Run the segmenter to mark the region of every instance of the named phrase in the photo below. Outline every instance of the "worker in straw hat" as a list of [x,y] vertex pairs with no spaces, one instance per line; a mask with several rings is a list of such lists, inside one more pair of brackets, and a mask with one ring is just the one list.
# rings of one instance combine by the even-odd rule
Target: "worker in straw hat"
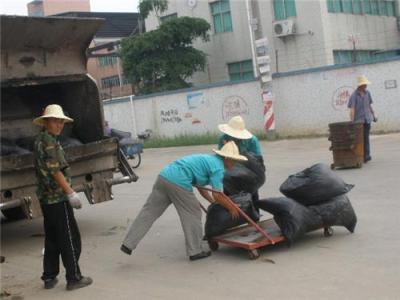
[[364,162],[367,162],[371,160],[370,151],[370,140],[369,138],[371,126],[372,121],[376,122],[377,120],[372,105],[373,101],[370,93],[367,89],[367,85],[372,83],[363,75],[357,78],[357,89],[353,93],[349,99],[348,106],[350,110],[350,120],[354,122],[360,122],[364,124]]
[[45,246],[43,262],[43,266],[44,270],[41,278],[44,282],[44,286],[47,290],[53,288],[58,282],[57,277],[59,273],[59,261],[60,255],[66,271],[67,290],[72,290],[84,287],[92,283],[92,279],[88,277],[82,277],[78,262],[81,251],[81,241],[79,229],[74,216],[73,208],[81,208],[80,198],[71,186],[71,180],[69,166],[65,158],[64,152],[57,138],[61,134],[65,123],[74,121],[65,115],[61,107],[56,104],[51,104],[46,107],[43,114],[39,117],[34,119],[33,123],[42,127],[43,129],[36,138],[34,149],[35,166],[37,179],[37,196],[40,202],[44,218]]
[[[184,157],[173,162],[165,167],[160,173],[146,202],[131,226],[125,238],[121,247],[121,251],[130,255],[155,221],[160,217],[170,204],[174,205],[179,215],[185,238],[186,250],[190,260],[195,260],[208,257],[211,253],[209,250],[205,250],[202,240],[203,236],[201,220],[201,212],[200,205],[193,191],[193,185],[203,186],[210,185],[213,189],[223,192],[223,186],[222,182],[225,169],[231,169],[234,165],[236,161],[247,160],[247,158],[240,155],[237,147],[233,142],[229,142],[220,150],[212,150],[216,153],[215,155],[203,154],[197,154]],[[238,211],[228,202],[223,194],[217,193],[209,193],[205,190],[199,189],[200,194],[211,203],[215,201],[219,203],[228,209],[233,217],[238,217]]]
[[250,152],[256,155],[261,156],[261,147],[257,137],[247,130],[243,118],[240,116],[236,116],[231,118],[227,124],[222,124],[218,125],[219,130],[223,133],[220,137],[218,144],[218,148],[221,149],[226,142],[230,141],[234,141],[237,146],[238,146],[240,154],[245,154],[246,152]]

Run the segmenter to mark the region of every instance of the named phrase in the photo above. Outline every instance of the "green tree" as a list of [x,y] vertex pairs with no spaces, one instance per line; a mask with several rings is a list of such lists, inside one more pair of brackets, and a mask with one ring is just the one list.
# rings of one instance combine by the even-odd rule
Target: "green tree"
[[145,94],[190,87],[190,84],[184,81],[198,71],[203,71],[206,64],[206,54],[192,47],[193,41],[198,38],[204,41],[208,41],[209,37],[208,32],[211,25],[201,18],[179,17],[168,21],[160,25],[158,29],[150,31],[135,37],[127,38],[122,41],[121,56],[123,63],[124,74],[135,86],[137,94]]
[[154,11],[160,25],[160,14],[168,9],[168,1],[166,0],[141,0],[138,6],[138,8],[139,12],[143,19],[147,18],[151,11]]

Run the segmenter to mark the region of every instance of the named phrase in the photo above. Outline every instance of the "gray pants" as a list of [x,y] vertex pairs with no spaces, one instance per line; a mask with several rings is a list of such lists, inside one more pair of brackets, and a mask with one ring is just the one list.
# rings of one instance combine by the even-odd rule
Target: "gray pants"
[[124,240],[123,244],[132,250],[136,248],[138,244],[151,227],[155,220],[159,218],[172,202],[175,207],[179,215],[185,238],[187,255],[190,256],[200,253],[202,250],[202,238],[203,236],[201,218],[201,211],[199,203],[193,192],[188,191],[168,181],[159,175],[152,189],[152,191],[143,207],[131,226]]

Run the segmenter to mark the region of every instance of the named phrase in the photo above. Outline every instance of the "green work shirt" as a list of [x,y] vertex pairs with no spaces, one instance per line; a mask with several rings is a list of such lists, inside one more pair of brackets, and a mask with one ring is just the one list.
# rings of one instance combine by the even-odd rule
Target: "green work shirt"
[[37,180],[37,189],[36,194],[41,204],[52,204],[64,201],[68,201],[67,195],[64,192],[59,184],[55,180],[53,176],[57,171],[61,171],[70,185],[71,183],[71,178],[69,172],[69,166],[65,158],[65,153],[57,137],[50,134],[44,129],[37,137],[35,141],[34,150],[35,167]]
[[220,149],[224,146],[225,142],[234,141],[237,146],[238,146],[240,154],[244,154],[248,152],[261,156],[262,155],[261,151],[261,147],[259,142],[256,136],[254,136],[249,139],[238,139],[230,136],[226,134],[222,134],[220,138],[218,144],[218,149]]

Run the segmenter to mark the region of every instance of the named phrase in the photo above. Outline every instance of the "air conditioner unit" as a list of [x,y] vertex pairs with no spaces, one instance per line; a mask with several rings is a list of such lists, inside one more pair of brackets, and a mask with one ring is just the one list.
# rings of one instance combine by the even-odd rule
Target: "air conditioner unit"
[[295,34],[296,30],[295,29],[295,24],[294,20],[290,19],[285,20],[277,21],[273,22],[273,27],[274,35],[277,37],[284,37],[286,36]]

